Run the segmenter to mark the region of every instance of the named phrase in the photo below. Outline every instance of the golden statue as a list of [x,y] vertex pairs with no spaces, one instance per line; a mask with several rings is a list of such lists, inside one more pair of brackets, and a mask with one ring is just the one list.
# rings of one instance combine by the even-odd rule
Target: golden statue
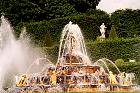
[[27,81],[27,76],[26,75],[22,75],[20,81],[19,79],[19,83],[18,81],[16,85],[19,86],[26,86],[27,84],[26,79]]
[[109,71],[109,76],[110,84],[118,84],[117,79],[116,81],[116,76],[111,72],[113,71]]
[[50,79],[52,85],[56,85],[57,78],[56,73],[54,70],[53,72]]

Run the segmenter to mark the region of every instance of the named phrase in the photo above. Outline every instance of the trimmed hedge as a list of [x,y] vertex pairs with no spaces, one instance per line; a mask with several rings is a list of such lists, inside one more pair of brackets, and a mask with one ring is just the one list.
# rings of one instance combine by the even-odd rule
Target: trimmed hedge
[[[111,60],[114,61],[118,59],[123,59],[124,61],[128,61],[130,59],[135,59],[136,61],[140,61],[139,56],[139,45],[140,39],[138,38],[132,38],[130,39],[118,39],[110,40],[108,39],[101,42],[90,42],[86,43],[88,54],[90,58],[94,61],[95,61],[101,58],[106,58]],[[57,58],[58,54],[58,45],[55,45],[55,46],[48,48],[44,47],[43,50],[49,55],[53,57],[51,59]],[[56,61],[57,60],[53,61],[56,62]]]
[[19,34],[20,32],[21,27],[26,26],[27,30],[27,31],[33,38],[37,44],[43,46],[45,45],[44,42],[47,33],[49,32],[52,40],[53,44],[58,43],[60,39],[61,33],[65,25],[69,23],[69,21],[73,21],[71,22],[78,24],[81,29],[83,34],[85,38],[85,40],[95,40],[97,36],[100,36],[99,26],[100,28],[100,26],[103,22],[107,24],[104,24],[108,27],[110,22],[109,21],[110,19],[108,15],[107,14],[95,16],[93,15],[88,16],[88,15],[83,14],[83,15],[72,16],[61,18],[56,19],[48,21],[35,22],[29,23],[23,23],[19,24],[16,28],[15,26],[16,34]]
[[138,50],[139,50],[139,45],[138,47],[140,40],[139,38],[123,39],[123,38],[121,39],[113,39],[115,40],[109,39],[105,40],[101,42],[92,42],[88,44],[87,45],[88,51],[90,52],[91,56],[92,59],[95,60],[102,58],[107,58],[113,61],[117,60],[118,59],[123,59],[124,61],[128,61],[130,59],[134,59],[138,61],[140,61],[139,57],[139,53],[140,53]]

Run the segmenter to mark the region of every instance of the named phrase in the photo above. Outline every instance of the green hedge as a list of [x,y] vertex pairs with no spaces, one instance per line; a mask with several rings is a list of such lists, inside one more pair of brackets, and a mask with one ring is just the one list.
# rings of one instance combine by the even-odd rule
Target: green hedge
[[128,61],[130,59],[134,59],[138,61],[140,61],[139,56],[139,45],[140,39],[138,38],[133,38],[129,39],[118,39],[110,40],[108,39],[102,42],[92,42],[88,44],[87,45],[88,50],[91,55],[91,57],[94,61],[95,60],[102,58],[107,58],[114,61],[118,59],[123,59],[124,61]]
[[49,33],[51,37],[52,41],[54,44],[59,42],[61,34],[62,31],[65,25],[69,23],[69,21],[73,21],[71,22],[78,24],[81,29],[84,36],[85,40],[95,40],[98,35],[99,37],[100,33],[99,28],[102,23],[102,22],[107,23],[106,26],[109,26],[108,22],[109,23],[110,23],[109,20],[109,16],[107,14],[95,16],[93,15],[83,15],[85,14],[82,15],[72,16],[61,18],[56,19],[48,21],[35,22],[29,23],[20,23],[16,28],[15,26],[16,32],[18,35],[20,32],[21,27],[26,26],[27,30],[27,31],[36,42],[39,45],[44,46],[45,40],[47,35],[45,34]]
[[[132,38],[130,39],[118,39],[110,40],[108,39],[104,41],[100,42],[90,42],[86,43],[86,47],[88,52],[89,57],[94,61],[95,61],[101,58],[106,58],[111,60],[114,61],[118,59],[123,59],[125,61],[129,61],[129,59],[135,59],[136,61],[140,61],[139,53],[140,53],[138,50],[140,50],[139,48],[139,44],[140,40],[139,38]],[[52,59],[57,58],[58,54],[58,45],[55,45],[55,46],[48,48],[45,47],[43,48],[45,52],[49,55],[50,55],[50,58],[52,55]]]

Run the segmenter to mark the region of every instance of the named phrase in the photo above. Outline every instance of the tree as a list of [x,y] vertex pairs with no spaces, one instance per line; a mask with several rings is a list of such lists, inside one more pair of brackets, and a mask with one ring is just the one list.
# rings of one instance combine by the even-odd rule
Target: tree
[[70,4],[74,6],[75,10],[79,12],[83,12],[82,13],[87,11],[89,9],[96,9],[96,7],[99,3],[101,0],[70,0]]
[[134,37],[140,35],[140,23],[139,25],[140,19],[140,11],[139,9],[135,10],[129,9],[125,9],[127,10],[118,10],[113,13],[112,12],[111,18],[112,24],[113,24],[115,25],[118,36],[119,37],[123,37],[125,38],[130,37]]
[[44,46],[51,47],[52,46],[52,42],[51,37],[49,32],[47,32],[46,36],[43,38],[45,38],[44,41]]
[[0,4],[0,9],[2,9],[2,11],[4,14],[4,16],[6,16],[10,22],[14,25],[16,25],[20,22],[28,22],[32,20],[36,20],[37,19],[37,15],[39,20],[39,15],[43,12],[44,12],[38,5],[27,0],[2,0]]
[[64,17],[75,14],[80,13],[86,12],[89,8],[95,9],[98,4],[100,0],[1,0],[0,3],[0,12],[3,12],[4,14],[10,21],[13,25],[17,25],[20,22],[40,21],[45,20],[49,20],[57,18]]
[[111,30],[109,35],[109,39],[116,39],[117,37],[117,35],[116,30],[114,25],[112,25]]

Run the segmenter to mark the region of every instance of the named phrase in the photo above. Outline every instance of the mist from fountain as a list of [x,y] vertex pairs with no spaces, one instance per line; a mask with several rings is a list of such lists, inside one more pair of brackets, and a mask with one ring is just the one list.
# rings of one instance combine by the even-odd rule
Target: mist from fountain
[[15,80],[15,75],[20,74],[26,71],[27,67],[37,58],[40,56],[38,52],[40,51],[34,50],[34,49],[30,43],[30,40],[27,34],[26,33],[26,29],[24,28],[21,33],[19,38],[17,40],[14,35],[13,29],[7,19],[4,18],[4,16],[1,16],[0,34],[0,46],[1,44],[0,51],[0,64],[1,62],[0,69],[0,88],[11,87],[14,85],[15,85],[14,78]]

